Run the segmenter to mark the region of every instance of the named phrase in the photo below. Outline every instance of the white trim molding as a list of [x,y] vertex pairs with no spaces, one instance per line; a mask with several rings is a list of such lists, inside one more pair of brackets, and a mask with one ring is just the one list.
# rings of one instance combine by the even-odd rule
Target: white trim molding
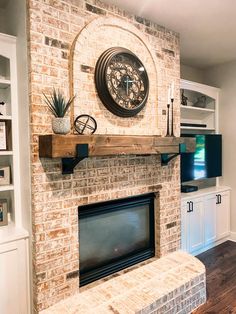
[[229,240],[232,241],[236,242],[236,232],[232,232],[231,230],[229,237]]

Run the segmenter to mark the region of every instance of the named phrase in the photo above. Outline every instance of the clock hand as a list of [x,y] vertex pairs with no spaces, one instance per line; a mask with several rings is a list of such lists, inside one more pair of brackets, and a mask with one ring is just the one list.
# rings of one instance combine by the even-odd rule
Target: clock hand
[[126,77],[126,93],[128,97],[129,86],[130,82],[132,86],[133,82],[133,79],[132,81],[128,75]]

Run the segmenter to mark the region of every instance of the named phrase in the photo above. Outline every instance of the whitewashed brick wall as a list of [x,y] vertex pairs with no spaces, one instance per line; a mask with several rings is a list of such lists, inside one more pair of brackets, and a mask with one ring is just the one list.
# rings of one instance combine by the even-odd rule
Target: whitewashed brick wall
[[[34,307],[36,312],[45,308],[77,292],[79,281],[78,276],[66,276],[79,269],[77,205],[156,191],[157,185],[162,184],[156,209],[156,232],[159,245],[156,250],[158,257],[180,248],[180,196],[179,159],[172,161],[168,167],[160,167],[160,156],[139,156],[92,158],[80,162],[73,175],[62,175],[60,160],[38,159],[38,135],[51,133],[51,115],[44,102],[42,94],[51,92],[53,87],[60,88],[68,97],[69,93],[69,79],[68,62],[71,46],[76,36],[86,27],[91,30],[92,23],[102,23],[97,38],[94,30],[82,44],[81,38],[77,42],[75,62],[78,67],[75,75],[78,82],[76,89],[77,99],[75,113],[89,113],[97,119],[99,125],[98,132],[102,134],[106,133],[121,134],[159,134],[163,136],[166,131],[166,105],[168,84],[175,81],[175,135],[179,136],[179,81],[180,77],[179,52],[179,35],[147,20],[128,13],[114,6],[95,0],[28,0],[28,30],[30,98],[31,133],[32,208],[33,240]],[[146,108],[136,117],[124,120],[113,115],[104,108],[97,96],[94,86],[93,68],[96,58],[100,55],[102,50],[109,47],[111,40],[111,45],[121,44],[133,51],[145,62],[151,82],[150,95]],[[115,39],[109,33],[104,44],[97,44],[112,23],[112,18],[116,26]],[[93,91],[89,94],[84,92],[88,86]],[[109,25],[104,28],[104,19],[109,21]],[[140,46],[146,49],[140,54]],[[117,39],[118,34],[121,39]]]

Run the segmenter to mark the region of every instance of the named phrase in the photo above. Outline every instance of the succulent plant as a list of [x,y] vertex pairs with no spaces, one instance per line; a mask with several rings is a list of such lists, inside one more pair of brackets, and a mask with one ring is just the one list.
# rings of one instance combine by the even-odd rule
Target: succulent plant
[[43,92],[43,94],[45,98],[45,103],[48,105],[49,109],[55,117],[64,117],[69,108],[75,97],[76,96],[71,97],[68,101],[66,101],[62,93],[54,88],[53,91],[53,92],[49,97],[44,94]]

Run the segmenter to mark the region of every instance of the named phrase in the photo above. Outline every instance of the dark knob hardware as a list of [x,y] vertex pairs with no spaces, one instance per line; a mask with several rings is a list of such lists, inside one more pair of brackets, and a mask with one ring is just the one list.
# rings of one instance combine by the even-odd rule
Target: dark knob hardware
[[188,208],[187,212],[193,212],[193,203],[194,202],[191,201],[187,202],[188,206]]
[[216,197],[217,197],[216,204],[221,204],[221,201],[222,199],[220,194],[217,194]]

